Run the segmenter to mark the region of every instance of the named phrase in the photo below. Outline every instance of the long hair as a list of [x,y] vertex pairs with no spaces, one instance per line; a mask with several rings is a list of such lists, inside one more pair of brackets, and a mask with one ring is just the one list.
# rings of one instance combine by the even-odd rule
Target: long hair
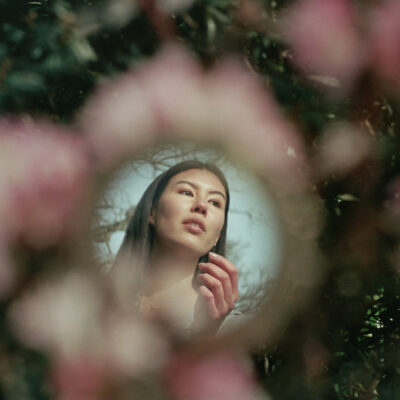
[[[128,224],[123,241],[117,255],[116,259],[116,263],[121,253],[127,254],[132,253],[146,262],[150,255],[153,246],[155,233],[154,228],[149,222],[149,218],[152,212],[157,206],[161,196],[164,190],[171,178],[181,172],[191,169],[204,169],[209,171],[216,175],[223,185],[225,189],[226,195],[225,216],[224,223],[220,236],[216,244],[210,251],[225,256],[228,214],[230,198],[228,185],[225,177],[219,168],[213,164],[205,163],[195,160],[191,160],[181,162],[171,167],[158,176],[147,188],[136,207],[135,211]],[[198,262],[207,262],[208,257],[208,253],[203,255],[199,258]]]

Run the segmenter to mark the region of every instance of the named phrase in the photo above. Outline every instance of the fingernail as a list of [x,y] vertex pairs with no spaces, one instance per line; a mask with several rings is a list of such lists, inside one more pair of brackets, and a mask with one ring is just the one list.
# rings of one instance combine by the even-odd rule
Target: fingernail
[[215,258],[218,258],[218,254],[217,254],[213,252],[209,252],[209,255]]
[[203,263],[199,263],[198,265],[199,269],[203,269],[204,268],[204,264]]

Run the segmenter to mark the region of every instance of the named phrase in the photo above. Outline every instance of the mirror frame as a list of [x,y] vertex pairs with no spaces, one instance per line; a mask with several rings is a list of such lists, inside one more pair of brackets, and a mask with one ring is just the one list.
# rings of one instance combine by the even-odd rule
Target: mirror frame
[[[230,81],[223,84],[219,90],[229,90],[223,97],[213,96],[210,101],[227,101],[215,111],[211,103],[209,111],[217,114],[215,118],[210,115],[185,114],[178,108],[169,108],[167,117],[160,125],[153,127],[144,126],[137,119],[141,114],[134,111],[123,131],[112,121],[110,126],[101,127],[102,117],[113,107],[113,97],[105,95],[111,89],[114,97],[119,90],[125,99],[131,90],[133,96],[138,97],[137,90],[148,91],[142,80],[145,69],[140,68],[99,90],[83,110],[80,122],[83,129],[88,132],[88,139],[97,163],[97,193],[101,193],[115,172],[129,160],[133,159],[159,143],[187,141],[210,147],[215,146],[226,151],[231,158],[237,159],[258,177],[270,194],[273,206],[277,210],[281,231],[282,254],[277,276],[267,300],[257,313],[243,325],[221,336],[196,339],[190,343],[201,347],[202,342],[208,348],[218,345],[225,346],[229,343],[249,347],[263,343],[273,343],[290,318],[310,297],[323,276],[322,260],[316,244],[322,222],[322,211],[316,194],[309,183],[307,161],[300,141],[294,129],[285,119],[267,91],[243,66],[235,61],[225,63],[233,76],[237,76],[237,85]],[[168,61],[171,65],[170,73],[174,74],[174,62],[178,73],[184,67],[190,66],[197,71],[196,76],[200,84],[196,90],[201,90],[202,84],[214,84],[216,76],[221,76],[222,65],[207,74],[198,70],[197,64],[181,49],[175,46],[164,49],[143,67],[157,69],[158,63]],[[246,124],[236,123],[234,109],[237,105],[229,96],[231,90],[236,90],[238,94],[248,101],[250,88],[257,103],[243,104],[239,118],[245,116]],[[154,103],[169,99],[159,99],[160,92],[155,91],[152,98],[143,106],[149,117],[159,121],[159,105],[154,108]],[[262,114],[267,106],[278,116],[273,120]],[[97,123],[101,133],[93,129]],[[182,87],[188,77],[183,76]],[[97,141],[105,138],[99,146]],[[194,107],[198,106],[196,97]],[[111,149],[106,143],[112,143]]]

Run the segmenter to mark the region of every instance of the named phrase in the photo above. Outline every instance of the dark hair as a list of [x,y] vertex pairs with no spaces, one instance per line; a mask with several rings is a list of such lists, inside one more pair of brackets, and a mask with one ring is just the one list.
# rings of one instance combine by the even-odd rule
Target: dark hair
[[[149,185],[141,198],[127,227],[123,241],[118,253],[117,258],[120,254],[134,250],[136,255],[143,258],[143,260],[147,260],[151,252],[154,240],[154,231],[153,227],[149,222],[149,217],[153,209],[157,207],[159,201],[162,194],[170,179],[179,173],[191,169],[204,169],[209,171],[216,175],[224,186],[226,194],[225,217],[224,224],[219,238],[215,246],[210,250],[218,254],[225,256],[227,228],[227,221],[230,198],[228,185],[224,175],[218,167],[213,164],[205,163],[195,160],[191,160],[178,163],[162,173]],[[199,262],[207,262],[208,253],[199,258]]]

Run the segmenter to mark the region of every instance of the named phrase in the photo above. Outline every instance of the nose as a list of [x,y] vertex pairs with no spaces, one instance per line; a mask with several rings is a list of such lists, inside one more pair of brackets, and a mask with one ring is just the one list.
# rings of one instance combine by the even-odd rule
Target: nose
[[203,216],[207,216],[207,210],[208,210],[207,206],[204,202],[200,201],[196,201],[191,210],[193,212],[202,214]]

